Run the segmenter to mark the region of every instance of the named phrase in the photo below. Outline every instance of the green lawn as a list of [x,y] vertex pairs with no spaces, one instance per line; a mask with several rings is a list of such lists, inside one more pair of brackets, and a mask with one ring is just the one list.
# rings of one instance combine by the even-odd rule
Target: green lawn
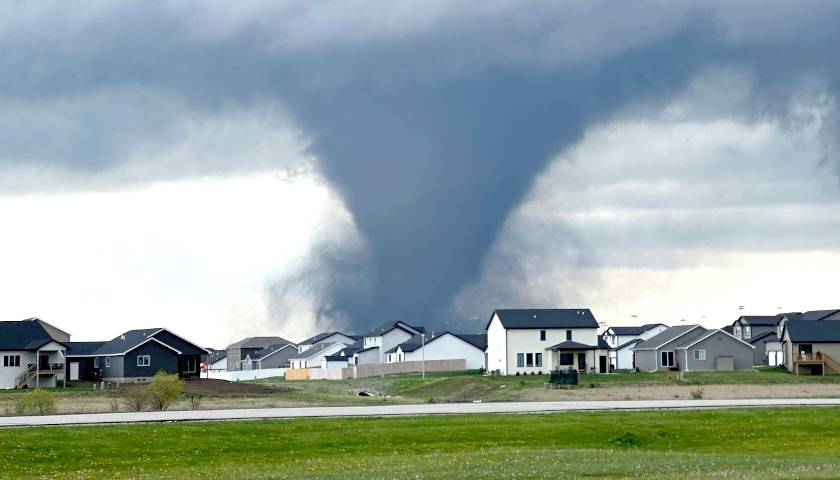
[[493,415],[416,417],[373,419],[305,419],[293,420],[16,429],[0,430],[0,478],[338,478],[555,478],[559,477],[646,478],[665,475],[669,478],[838,478],[840,474],[840,408],[790,408],[683,412],[568,413],[544,415]]

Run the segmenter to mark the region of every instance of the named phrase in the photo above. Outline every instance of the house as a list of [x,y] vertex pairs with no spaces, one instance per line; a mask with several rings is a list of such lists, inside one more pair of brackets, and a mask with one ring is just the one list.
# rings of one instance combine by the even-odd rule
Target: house
[[297,346],[294,343],[278,336],[268,336],[264,337],[249,337],[234,343],[227,347],[227,371],[248,370],[251,365],[250,360],[246,360],[247,357],[253,358],[253,354],[260,350],[275,346],[291,344]]
[[633,342],[636,340],[645,340],[660,333],[669,327],[661,323],[650,323],[645,325],[635,326],[621,326],[609,327],[604,333],[605,339],[610,348],[610,352],[609,356],[611,369],[624,369],[629,370],[635,367],[633,358],[632,349],[638,342]]
[[325,369],[330,368],[345,368],[349,366],[352,360],[352,356],[348,357],[349,356],[339,354],[324,356],[321,361],[321,368]]
[[485,353],[487,341],[487,334],[462,334],[445,331],[440,333],[431,332],[415,336],[391,349],[386,352],[386,359],[387,363],[411,361],[465,359],[466,369],[480,369],[485,367]]
[[295,369],[306,368],[321,368],[323,357],[332,356],[337,354],[347,345],[340,343],[319,343],[300,353],[299,353],[289,360],[291,368]]
[[6,389],[21,388],[53,387],[66,384],[66,352],[70,335],[46,322],[36,318],[19,321],[0,321],[0,355],[2,359],[0,366],[0,388]]
[[582,372],[603,373],[608,372],[608,350],[598,342],[598,323],[589,309],[497,309],[492,314],[487,326],[487,370],[503,375],[541,373],[556,369],[573,367]]
[[298,352],[300,353],[318,343],[342,343],[346,345],[351,345],[361,339],[361,337],[349,335],[339,332],[323,332],[298,343]]
[[[358,359],[367,363],[386,363],[386,358],[385,353],[397,345],[410,339],[414,336],[422,333],[426,330],[422,327],[413,326],[401,321],[394,321],[385,323],[371,330],[363,335],[363,349],[358,352],[361,354]],[[375,358],[375,362],[368,362]]]
[[273,368],[286,368],[290,366],[290,360],[299,356],[298,348],[292,344],[282,344],[270,346],[257,351],[252,354],[248,354],[245,359],[242,365],[249,365],[248,369],[255,370]]
[[754,351],[754,365],[769,365],[773,366],[781,364],[781,345],[778,335],[778,323],[784,315],[774,315],[770,316],[741,316],[731,324],[730,334],[756,347]]
[[716,329],[709,330],[699,325],[682,325],[669,328],[661,333],[639,343],[634,348],[636,369],[649,372],[667,370],[696,371],[716,371],[751,370],[753,366],[753,346],[722,330]]
[[94,372],[79,370],[80,377],[94,376],[105,381],[120,383],[142,382],[147,381],[159,371],[175,374],[182,378],[199,378],[201,357],[211,352],[163,328],[152,328],[127,331],[91,351],[82,347],[78,341],[67,355],[68,361],[82,365],[84,359],[93,359],[91,366]]
[[840,327],[840,310],[822,310],[805,312],[798,314],[787,314],[781,321],[782,328],[780,336],[784,366],[792,373],[801,374],[840,374]]
[[91,381],[99,381],[101,372],[98,366],[98,360],[96,360],[95,352],[107,342],[103,341],[89,341],[85,342],[69,342],[67,352],[69,367],[69,379],[72,381],[84,380]]
[[226,371],[227,367],[227,349],[208,349],[211,353],[204,358],[205,368],[210,371]]

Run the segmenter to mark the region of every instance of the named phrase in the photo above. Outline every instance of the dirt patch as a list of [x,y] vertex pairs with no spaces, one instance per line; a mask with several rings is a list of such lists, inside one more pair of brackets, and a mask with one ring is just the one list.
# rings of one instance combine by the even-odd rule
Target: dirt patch
[[[648,386],[630,387],[626,386],[548,390],[532,390],[522,393],[520,400],[537,401],[566,400],[649,400],[672,399],[690,399],[692,390],[697,389],[697,385],[670,385],[666,386]],[[703,399],[775,398],[813,398],[840,397],[840,384],[774,384],[770,385],[703,385]]]

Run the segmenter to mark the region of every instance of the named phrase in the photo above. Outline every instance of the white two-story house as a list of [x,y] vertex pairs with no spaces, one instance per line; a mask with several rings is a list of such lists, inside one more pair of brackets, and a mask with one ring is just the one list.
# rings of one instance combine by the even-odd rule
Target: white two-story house
[[395,321],[386,323],[375,328],[364,334],[362,348],[356,355],[358,364],[371,363],[386,363],[386,352],[400,344],[410,340],[414,335],[419,335],[426,330],[422,327],[415,327],[401,321]]
[[562,368],[574,368],[581,372],[592,373],[608,373],[608,348],[598,343],[598,323],[589,309],[500,309],[494,311],[487,325],[487,370],[504,375],[543,373]]

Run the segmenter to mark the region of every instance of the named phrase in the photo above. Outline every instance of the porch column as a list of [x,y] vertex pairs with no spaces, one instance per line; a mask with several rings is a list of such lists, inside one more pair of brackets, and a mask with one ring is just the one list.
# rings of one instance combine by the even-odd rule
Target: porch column
[[39,380],[40,376],[39,372],[40,360],[40,350],[39,348],[36,352],[36,389],[39,388]]

